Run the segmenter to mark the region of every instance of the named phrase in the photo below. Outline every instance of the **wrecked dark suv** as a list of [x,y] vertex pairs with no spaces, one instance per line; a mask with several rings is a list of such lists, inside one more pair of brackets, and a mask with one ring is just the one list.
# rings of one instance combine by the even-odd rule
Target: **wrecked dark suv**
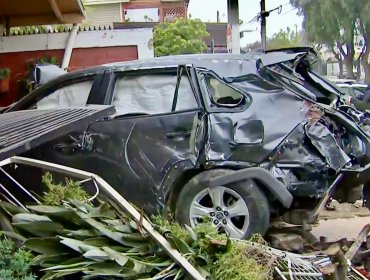
[[[331,105],[336,97],[319,90],[313,90],[296,82],[287,75],[279,77],[277,66],[289,62],[293,63],[304,56],[305,52],[296,51],[234,56],[230,55],[202,55],[170,57],[134,62],[112,64],[70,73],[40,87],[7,110],[4,114],[26,110],[46,110],[50,111],[78,107],[88,108],[93,105],[113,105],[116,112],[81,127],[76,126],[73,132],[56,137],[27,151],[23,155],[82,169],[98,174],[129,200],[150,214],[159,211],[175,213],[176,219],[183,223],[194,225],[201,221],[203,217],[210,217],[217,228],[228,232],[232,237],[245,238],[256,232],[265,233],[272,218],[279,217],[292,224],[310,223],[316,219],[318,213],[332,195],[341,194],[342,200],[348,200],[356,186],[366,183],[370,171],[369,167],[370,143],[366,135],[351,118]],[[22,170],[23,180],[32,180],[32,175]],[[315,102],[315,95],[322,100],[328,98],[331,102]]]

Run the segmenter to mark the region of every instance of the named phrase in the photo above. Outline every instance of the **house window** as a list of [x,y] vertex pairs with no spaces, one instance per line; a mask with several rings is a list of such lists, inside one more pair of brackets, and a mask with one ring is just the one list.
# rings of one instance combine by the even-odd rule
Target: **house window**
[[160,21],[159,12],[159,8],[133,8],[131,9],[124,9],[124,17],[126,21],[133,22],[158,22]]

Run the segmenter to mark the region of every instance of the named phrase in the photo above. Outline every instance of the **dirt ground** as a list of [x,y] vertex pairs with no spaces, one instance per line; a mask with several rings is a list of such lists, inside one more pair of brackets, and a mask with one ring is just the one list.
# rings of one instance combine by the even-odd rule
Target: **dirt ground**
[[370,210],[362,206],[362,202],[360,200],[354,204],[344,203],[340,205],[337,201],[333,201],[331,205],[335,206],[335,210],[331,211],[325,210],[320,214],[320,219],[318,224],[313,226],[312,233],[317,237],[324,236],[328,238],[328,241],[336,241],[346,237],[349,241],[355,239],[365,225],[370,224]]

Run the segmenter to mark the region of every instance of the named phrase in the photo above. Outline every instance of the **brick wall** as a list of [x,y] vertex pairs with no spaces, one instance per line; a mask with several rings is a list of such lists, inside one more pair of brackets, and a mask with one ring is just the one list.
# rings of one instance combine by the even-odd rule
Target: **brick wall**
[[82,48],[74,49],[73,51],[69,69],[74,70],[96,65],[116,62],[123,61],[128,61],[138,59],[138,51],[136,46],[123,46],[121,47],[115,47],[93,48],[88,48],[84,49]]
[[[57,58],[60,63],[63,58],[64,52],[63,48],[58,50],[30,51],[11,53],[0,53],[0,67],[8,67],[12,70],[10,85],[10,91],[7,93],[0,93],[0,106],[6,106],[14,102],[18,97],[22,90],[19,83],[16,81],[23,79],[26,72],[26,61],[46,56],[52,56]],[[113,47],[78,48],[73,50],[69,70],[71,71],[96,65],[121,61],[126,61],[138,59],[138,51],[137,46],[115,46]]]

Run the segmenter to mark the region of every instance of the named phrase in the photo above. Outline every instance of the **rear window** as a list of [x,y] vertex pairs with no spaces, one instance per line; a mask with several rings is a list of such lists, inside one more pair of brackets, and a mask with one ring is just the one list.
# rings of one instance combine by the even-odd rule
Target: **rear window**
[[78,82],[62,87],[56,90],[47,96],[39,100],[36,105],[37,109],[47,109],[64,108],[73,107],[86,106],[89,95],[93,84],[93,80],[87,80],[89,81]]

